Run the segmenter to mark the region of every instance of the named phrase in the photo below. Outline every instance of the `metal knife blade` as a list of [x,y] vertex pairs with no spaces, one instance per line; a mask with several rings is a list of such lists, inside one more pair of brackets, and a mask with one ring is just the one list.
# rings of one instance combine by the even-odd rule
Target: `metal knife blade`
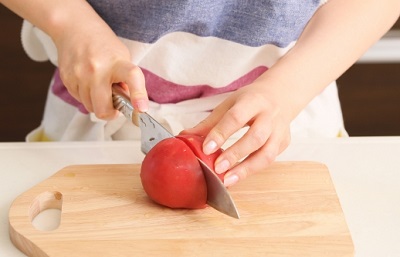
[[225,214],[234,218],[239,219],[240,217],[239,213],[235,204],[232,198],[227,189],[222,182],[218,177],[215,172],[210,169],[201,159],[197,158],[201,166],[206,180],[207,188],[207,204],[217,210]]
[[[160,141],[167,138],[174,137],[172,133],[171,133],[147,113],[138,113],[138,121],[141,132],[141,150],[145,155]],[[123,89],[119,86],[115,85],[112,89],[113,95],[113,102],[114,108],[118,110],[128,119],[135,123],[134,110],[129,97]]]
[[[214,172],[201,159],[197,158],[202,168],[207,184],[207,204],[217,210],[227,215],[238,219],[239,215],[238,211],[232,198],[225,186]],[[141,151],[146,154],[159,142],[164,139],[174,137],[172,133],[171,133],[147,113],[139,113],[139,125],[141,132]],[[119,85],[114,85],[112,89],[113,93],[113,102],[114,108],[118,110],[127,118],[133,122],[134,116],[133,114],[134,110],[129,97],[123,89]]]

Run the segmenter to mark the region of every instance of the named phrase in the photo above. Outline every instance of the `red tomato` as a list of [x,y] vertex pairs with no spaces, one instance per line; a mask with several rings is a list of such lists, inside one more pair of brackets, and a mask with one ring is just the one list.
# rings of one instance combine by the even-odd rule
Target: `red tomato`
[[[211,155],[205,155],[202,151],[203,137],[192,135],[180,135],[174,138],[169,138],[161,141],[148,152],[143,161],[140,174],[143,187],[148,196],[154,201],[162,205],[172,208],[181,208],[196,209],[205,207],[207,199],[207,189],[205,180],[202,169],[196,157],[197,156],[213,169],[215,160],[223,150],[220,150]],[[223,174],[218,176],[223,180]]]
[[[218,150],[214,153],[206,156],[202,150],[202,146],[204,141],[204,137],[195,135],[179,135],[175,138],[178,138],[182,140],[189,146],[196,156],[206,163],[208,167],[209,167],[213,170],[215,169],[214,165],[217,158],[222,152],[222,148]],[[224,175],[225,174],[217,174],[217,175],[221,180],[223,183]]]

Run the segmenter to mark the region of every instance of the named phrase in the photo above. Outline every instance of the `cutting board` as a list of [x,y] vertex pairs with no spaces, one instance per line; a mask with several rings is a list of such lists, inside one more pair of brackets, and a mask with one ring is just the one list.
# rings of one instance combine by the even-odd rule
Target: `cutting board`
[[[235,219],[220,213],[210,207],[197,210],[169,209],[158,205],[150,200],[143,190],[139,177],[140,164],[68,166],[16,198],[9,211],[10,237],[15,246],[29,256],[83,257],[100,256],[248,256],[314,256],[318,257],[331,256],[353,256],[353,243],[339,201],[326,166],[316,162],[277,162],[262,172],[256,173],[229,189],[240,213],[241,219]],[[32,221],[40,212],[50,208],[61,209],[61,219],[58,228],[51,231],[42,231],[33,226]]]

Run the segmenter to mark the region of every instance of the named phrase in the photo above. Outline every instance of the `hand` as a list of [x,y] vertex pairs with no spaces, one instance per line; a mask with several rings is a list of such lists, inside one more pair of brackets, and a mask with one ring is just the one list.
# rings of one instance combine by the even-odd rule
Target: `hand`
[[112,119],[119,113],[113,108],[112,101],[112,83],[120,83],[125,90],[129,91],[132,103],[135,109],[141,112],[147,111],[148,102],[143,73],[138,66],[132,64],[130,52],[109,27],[100,18],[87,22],[79,21],[79,24],[69,24],[65,31],[54,38],[58,51],[58,64],[60,71],[60,75],[63,82],[72,96],[82,103],[89,112],[94,112],[98,118],[105,119]]
[[232,185],[251,174],[264,169],[274,161],[277,155],[283,151],[289,145],[290,139],[290,123],[291,119],[289,106],[281,106],[273,94],[268,94],[261,83],[256,83],[247,86],[235,92],[221,104],[215,108],[211,114],[203,121],[194,128],[183,131],[183,134],[188,133],[202,135],[206,136],[203,147],[204,154],[208,154],[212,153],[222,146],[229,137],[234,133],[245,126],[249,126],[249,129],[244,136],[223,152],[217,159],[215,163],[215,171],[219,174],[229,170],[225,176],[225,185],[228,186]]

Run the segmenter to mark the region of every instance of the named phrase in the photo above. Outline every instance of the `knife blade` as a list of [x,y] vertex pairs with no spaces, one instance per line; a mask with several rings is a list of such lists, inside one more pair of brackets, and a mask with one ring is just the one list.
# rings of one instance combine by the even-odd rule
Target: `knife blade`
[[[207,204],[220,212],[232,217],[239,219],[239,213],[233,200],[227,189],[213,170],[204,163],[198,156],[197,158],[202,168],[204,176],[206,180],[207,188]],[[141,151],[146,154],[159,142],[164,139],[174,137],[172,133],[165,128],[147,113],[138,113],[138,121],[141,132]],[[126,92],[118,85],[112,86],[113,102],[114,108],[120,111],[126,118],[135,123],[134,109]]]

